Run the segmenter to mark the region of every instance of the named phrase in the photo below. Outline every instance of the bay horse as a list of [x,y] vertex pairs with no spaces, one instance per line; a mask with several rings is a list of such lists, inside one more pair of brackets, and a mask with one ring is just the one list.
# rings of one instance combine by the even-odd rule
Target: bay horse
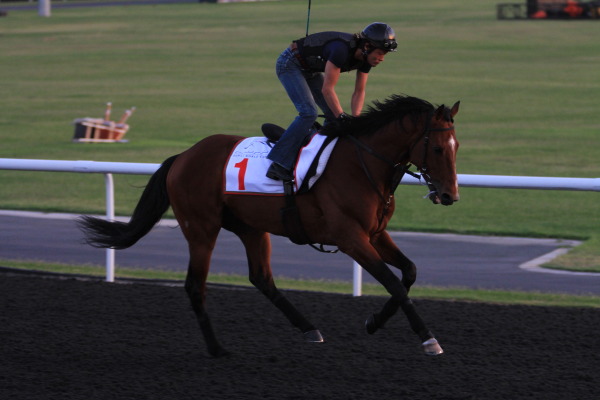
[[[431,191],[428,197],[436,204],[451,205],[459,199],[455,162],[458,145],[455,135],[454,118],[459,108],[459,101],[450,108],[443,105],[437,107],[424,100],[403,95],[395,95],[382,102],[375,101],[362,116],[352,118],[343,125],[329,124],[321,133],[339,138],[323,174],[311,189],[295,198],[304,230],[313,243],[335,246],[357,262],[387,289],[391,296],[380,312],[372,315],[365,321],[368,334],[374,334],[400,307],[406,316],[412,329],[419,337],[425,354],[436,355],[444,352],[419,315],[407,293],[416,279],[416,265],[399,250],[385,229],[395,207],[394,190],[411,163],[418,169]],[[185,286],[210,355],[216,357],[228,354],[215,335],[205,308],[206,284],[212,251],[221,227],[239,236],[245,247],[249,269],[249,280],[259,290],[301,331],[308,342],[324,342],[320,332],[287,300],[274,283],[270,262],[270,234],[287,236],[280,214],[286,200],[283,196],[253,196],[224,193],[224,166],[234,146],[243,137],[230,135],[214,135],[205,138],[187,150],[164,161],[150,179],[128,223],[83,216],[77,221],[85,234],[88,243],[97,247],[121,249],[128,248],[149,232],[171,205],[189,247],[190,257]],[[402,271],[401,280],[389,268],[388,264]]]

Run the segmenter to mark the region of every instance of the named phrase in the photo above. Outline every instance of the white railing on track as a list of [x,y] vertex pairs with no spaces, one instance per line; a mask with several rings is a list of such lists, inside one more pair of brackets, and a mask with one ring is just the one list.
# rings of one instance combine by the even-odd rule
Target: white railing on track
[[[160,164],[148,163],[136,163],[114,162],[46,160],[34,159],[18,159],[0,158],[0,169],[10,170],[84,173],[100,173],[105,175],[106,201],[106,218],[114,221],[114,187],[112,174],[151,175],[159,168]],[[461,187],[495,188],[506,189],[562,190],[572,191],[593,191],[600,192],[600,178],[529,177],[519,176],[479,175],[458,174],[458,182]],[[114,282],[115,260],[115,249],[106,249],[106,282]],[[355,261],[353,275],[353,293],[356,297],[361,295],[362,279],[362,268]],[[420,185],[424,183],[407,174],[401,183],[409,185]]]

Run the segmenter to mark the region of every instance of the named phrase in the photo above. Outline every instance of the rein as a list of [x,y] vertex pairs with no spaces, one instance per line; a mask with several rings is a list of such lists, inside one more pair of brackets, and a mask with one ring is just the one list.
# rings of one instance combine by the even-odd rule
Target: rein
[[[421,168],[419,168],[420,174],[410,171],[411,166],[410,162],[406,164],[396,163],[384,156],[376,152],[371,148],[363,143],[353,135],[346,136],[356,145],[357,153],[361,166],[366,176],[381,200],[384,204],[384,208],[380,218],[378,230],[383,223],[383,220],[387,214],[395,191],[406,173],[421,181],[422,177],[431,191],[429,195],[437,191],[431,182],[431,178],[427,164],[427,158],[429,143],[429,133],[450,131],[454,129],[453,125],[446,128],[430,128],[432,113],[430,113],[425,126],[423,132],[419,138],[424,137],[424,148],[423,163]],[[386,200],[384,193],[380,191],[363,158],[361,149],[365,151],[372,156],[384,162],[392,167],[393,171],[390,183],[390,194]],[[406,151],[400,158],[401,159],[410,154],[414,148],[414,145],[410,150]]]
[[348,138],[356,145],[357,153],[361,166],[369,181],[376,191],[381,199],[385,202],[386,201],[383,195],[379,190],[369,170],[364,161],[362,154],[361,149],[365,151],[369,154],[381,160],[392,167],[394,171],[391,182],[392,186],[392,195],[399,184],[405,173],[407,173],[420,180],[420,175],[409,170],[411,164],[402,165],[399,163],[395,163],[387,158],[379,154],[352,135],[349,135]]

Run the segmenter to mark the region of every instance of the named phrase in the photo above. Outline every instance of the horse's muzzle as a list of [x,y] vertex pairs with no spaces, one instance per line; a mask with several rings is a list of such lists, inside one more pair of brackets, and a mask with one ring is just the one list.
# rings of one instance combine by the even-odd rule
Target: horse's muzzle
[[441,197],[441,204],[447,206],[451,205],[456,201],[458,201],[458,196],[455,198],[446,193],[443,193]]
[[445,206],[448,206],[459,200],[459,196],[457,194],[456,197],[455,197],[447,193],[442,193],[441,197],[437,191],[434,191],[430,193],[429,198],[432,202],[434,204],[441,204]]

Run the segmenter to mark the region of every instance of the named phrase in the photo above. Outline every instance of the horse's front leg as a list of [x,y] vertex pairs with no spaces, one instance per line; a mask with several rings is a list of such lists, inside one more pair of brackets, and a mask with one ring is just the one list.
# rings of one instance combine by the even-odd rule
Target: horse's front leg
[[444,352],[433,335],[419,315],[412,301],[408,296],[408,292],[405,286],[399,278],[395,275],[381,258],[376,250],[368,241],[360,243],[355,243],[347,253],[372,275],[373,277],[381,283],[392,296],[386,303],[380,312],[369,317],[366,323],[366,328],[368,333],[372,334],[384,326],[387,321],[401,308],[406,316],[413,331],[418,335],[421,340],[425,354],[430,355],[438,355]]
[[402,282],[407,290],[407,293],[415,282],[417,275],[417,269],[414,263],[407,257],[403,253],[396,245],[387,231],[382,231],[371,239],[371,243],[377,251],[385,263],[401,270],[402,272]]

